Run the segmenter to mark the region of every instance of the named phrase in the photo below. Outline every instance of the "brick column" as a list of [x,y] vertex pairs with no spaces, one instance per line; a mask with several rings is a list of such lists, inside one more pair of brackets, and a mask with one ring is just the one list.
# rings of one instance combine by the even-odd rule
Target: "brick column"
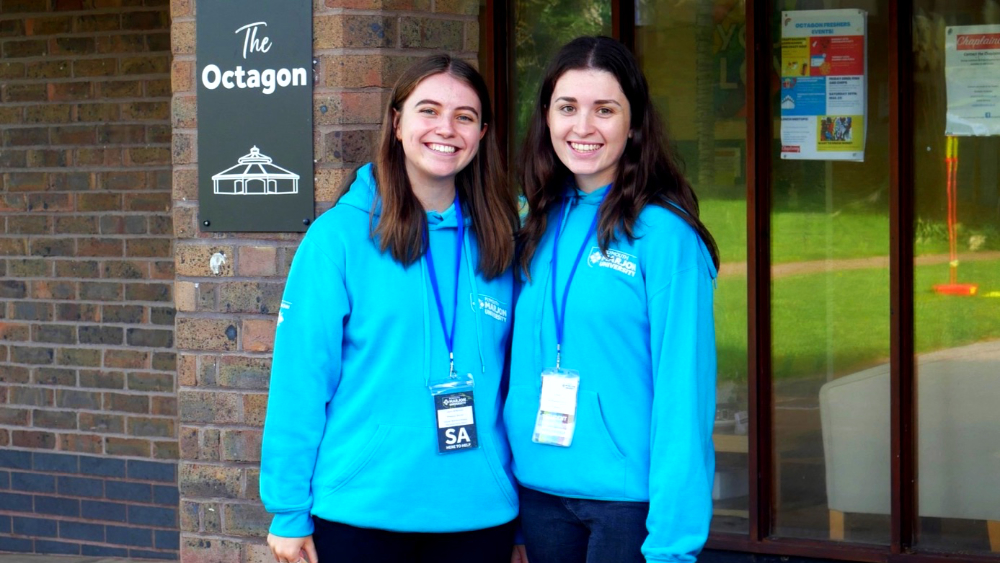
[[0,490],[0,551],[122,556],[176,559],[178,554],[176,462],[178,451],[175,379],[172,230],[170,213],[169,18],[164,1],[100,2],[78,0],[1,0],[0,5],[0,267]]
[[[175,293],[180,423],[181,560],[186,563],[261,563],[273,560],[263,541],[271,519],[260,504],[258,487],[261,431],[265,412],[274,329],[284,280],[301,235],[250,233],[202,233],[198,228],[195,24],[197,17],[194,0],[171,0],[173,64],[173,194],[176,280]],[[317,79],[313,96],[316,214],[330,208],[342,181],[354,166],[369,160],[386,95],[402,69],[417,57],[443,50],[475,62],[479,45],[478,0],[315,0],[313,26]],[[218,269],[210,267],[213,255]]]

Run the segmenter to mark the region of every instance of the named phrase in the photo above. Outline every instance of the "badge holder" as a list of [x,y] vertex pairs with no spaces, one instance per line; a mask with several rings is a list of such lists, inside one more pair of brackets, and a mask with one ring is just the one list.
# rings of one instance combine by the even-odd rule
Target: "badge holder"
[[449,454],[478,448],[478,439],[474,407],[474,382],[471,374],[467,374],[464,378],[456,377],[445,382],[428,386],[434,402],[437,433],[437,454]]
[[580,379],[579,371],[563,369],[557,367],[544,370],[541,375],[542,381],[540,404],[532,439],[536,443],[567,447],[572,444],[576,422],[577,397]]
[[559,237],[562,231],[562,224],[565,217],[566,198],[562,198],[552,248],[551,294],[552,306],[555,316],[556,342],[556,358],[555,367],[543,370],[541,374],[541,384],[540,403],[532,438],[532,442],[570,448],[572,444],[576,423],[577,398],[580,380],[579,371],[561,368],[561,352],[566,305],[569,289],[583,255],[588,246],[588,242],[595,233],[600,213],[595,214],[570,269],[569,276],[563,289],[561,302],[557,301],[556,288]]

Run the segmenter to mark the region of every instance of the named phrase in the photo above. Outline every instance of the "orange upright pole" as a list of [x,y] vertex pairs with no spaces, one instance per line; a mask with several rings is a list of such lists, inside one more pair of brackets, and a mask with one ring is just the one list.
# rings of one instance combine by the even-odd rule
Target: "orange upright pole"
[[957,284],[957,268],[958,264],[957,249],[957,196],[956,189],[958,161],[957,146],[958,138],[950,135],[947,139],[946,159],[947,165],[947,223],[949,239],[949,279],[951,284]]
[[946,156],[945,160],[946,166],[947,225],[949,241],[949,284],[934,285],[933,288],[936,292],[944,294],[971,296],[977,294],[978,284],[959,284],[957,278],[959,262],[957,252],[957,181],[958,159],[958,137],[949,135],[946,139]]

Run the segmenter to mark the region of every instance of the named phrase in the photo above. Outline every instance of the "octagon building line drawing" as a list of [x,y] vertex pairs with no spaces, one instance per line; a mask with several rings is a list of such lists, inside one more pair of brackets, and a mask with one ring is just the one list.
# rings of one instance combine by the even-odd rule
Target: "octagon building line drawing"
[[237,164],[212,176],[213,186],[213,193],[221,195],[275,195],[298,194],[299,175],[275,164],[271,158],[261,153],[257,146],[253,146],[248,154],[239,158]]

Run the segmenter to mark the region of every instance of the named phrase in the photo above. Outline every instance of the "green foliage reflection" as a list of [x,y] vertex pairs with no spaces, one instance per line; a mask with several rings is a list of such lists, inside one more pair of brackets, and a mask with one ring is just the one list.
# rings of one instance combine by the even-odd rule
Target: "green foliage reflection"
[[587,35],[611,35],[611,5],[609,0],[518,0],[515,5],[514,54],[514,105],[512,135],[518,147],[527,131],[527,125],[540,82],[551,57],[564,44],[577,37]]

